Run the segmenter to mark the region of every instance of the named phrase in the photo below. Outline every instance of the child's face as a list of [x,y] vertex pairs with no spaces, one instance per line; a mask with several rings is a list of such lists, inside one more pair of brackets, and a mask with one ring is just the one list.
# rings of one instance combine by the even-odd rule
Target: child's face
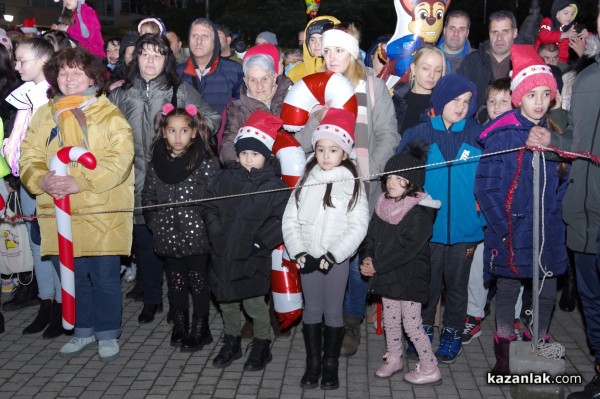
[[447,129],[451,125],[460,121],[466,117],[468,112],[469,106],[471,100],[472,94],[471,92],[466,92],[455,98],[446,104],[443,110],[442,117]]
[[549,87],[545,86],[537,86],[523,96],[519,104],[522,115],[532,122],[536,124],[542,119],[548,110],[551,99],[551,92]]
[[188,118],[176,115],[168,118],[167,124],[163,129],[163,137],[167,142],[171,148],[171,154],[176,157],[182,155],[186,150],[194,138],[195,138],[196,132],[190,127]]
[[330,140],[323,139],[316,142],[315,149],[315,155],[318,163],[320,167],[324,170],[330,170],[335,167],[340,165],[342,161],[348,158],[348,155],[343,151],[341,147],[334,142]]
[[37,84],[44,80],[45,78],[43,71],[43,67],[47,59],[41,59],[37,58],[30,45],[21,45],[17,47],[15,56],[16,64],[15,69],[20,75],[22,80],[26,82],[31,81]]
[[106,51],[107,57],[108,62],[113,65],[116,64],[119,58],[119,52],[120,44],[116,42],[112,41],[108,43]]
[[576,8],[570,5],[557,12],[556,19],[557,17],[557,19],[561,25],[567,25],[571,23],[574,19],[576,14]]
[[486,105],[488,116],[490,120],[494,119],[503,113],[508,111],[512,109],[511,98],[510,91],[506,90],[498,90],[490,92],[486,101]]
[[238,155],[238,160],[243,167],[249,172],[252,168],[258,169],[262,169],[264,165],[266,160],[264,156],[258,152],[249,150],[243,150]]
[[64,7],[70,10],[75,10],[77,7],[78,0],[64,0]]
[[387,193],[390,198],[397,199],[401,198],[404,194],[410,182],[405,178],[401,176],[395,175],[388,175],[386,179],[386,185]]

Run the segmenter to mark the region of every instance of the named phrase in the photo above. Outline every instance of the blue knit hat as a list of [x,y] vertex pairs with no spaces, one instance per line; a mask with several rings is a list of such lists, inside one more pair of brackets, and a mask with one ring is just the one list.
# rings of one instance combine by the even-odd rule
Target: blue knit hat
[[451,74],[440,78],[435,87],[432,94],[432,103],[435,115],[441,116],[445,107],[449,102],[463,94],[469,92],[473,93],[469,106],[467,117],[473,115],[477,106],[477,90],[475,84],[462,75],[455,74]]

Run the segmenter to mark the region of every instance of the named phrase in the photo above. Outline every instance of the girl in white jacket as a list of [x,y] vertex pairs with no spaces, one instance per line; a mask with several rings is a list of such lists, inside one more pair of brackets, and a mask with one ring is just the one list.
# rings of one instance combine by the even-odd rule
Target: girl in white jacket
[[[349,269],[348,259],[355,253],[366,235],[369,219],[369,213],[366,195],[358,176],[356,167],[350,156],[354,142],[355,117],[349,111],[331,108],[313,134],[312,143],[315,153],[306,166],[305,173],[298,185],[306,188],[298,188],[287,204],[282,223],[284,240],[288,252],[295,257],[300,274],[304,293],[303,331],[307,355],[306,370],[300,383],[303,388],[316,388],[322,371],[321,388],[326,390],[339,388],[338,363],[343,335],[343,325],[342,310]],[[326,324],[322,328],[323,317]],[[322,346],[322,333],[325,337]],[[321,362],[321,349],[324,357]]]

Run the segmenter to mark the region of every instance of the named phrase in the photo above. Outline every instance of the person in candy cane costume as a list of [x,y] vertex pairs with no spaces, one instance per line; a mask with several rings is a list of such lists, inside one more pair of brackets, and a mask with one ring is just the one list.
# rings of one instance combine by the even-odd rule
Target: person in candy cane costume
[[[54,266],[58,267],[58,238],[53,200],[70,196],[72,213],[72,237],[75,260],[75,336],[60,349],[59,357],[70,358],[97,344],[100,360],[107,362],[117,358],[120,350],[117,340],[121,332],[120,256],[131,254],[133,219],[131,212],[106,212],[119,209],[131,209],[134,204],[134,176],[133,172],[134,146],[131,128],[121,112],[107,99],[102,90],[106,81],[102,60],[80,47],[60,51],[43,68],[50,87],[50,102],[40,107],[33,117],[21,146],[20,173],[22,182],[36,198],[41,235],[41,255],[51,255]],[[72,145],[83,147],[93,154],[97,161],[96,169],[90,170],[78,165],[69,166],[68,176],[56,176],[54,171],[49,170],[50,160],[61,148]]]

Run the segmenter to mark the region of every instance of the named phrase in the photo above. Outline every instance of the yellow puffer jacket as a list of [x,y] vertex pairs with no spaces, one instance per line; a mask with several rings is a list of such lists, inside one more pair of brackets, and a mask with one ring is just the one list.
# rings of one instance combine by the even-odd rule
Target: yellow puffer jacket
[[309,38],[306,36],[307,28],[314,23],[321,20],[327,20],[331,21],[335,24],[339,24],[340,22],[337,18],[330,16],[319,16],[309,21],[305,29],[305,42],[303,44],[303,61],[291,69],[288,74],[288,77],[295,83],[304,77],[321,71],[323,63],[323,57],[316,57],[311,54],[308,48],[307,42]]
[[[72,217],[74,252],[74,257],[112,255],[129,255],[132,243],[133,215],[131,211],[111,213],[102,213],[78,216],[82,214],[120,209],[131,209],[134,205],[134,173],[132,168],[134,156],[134,146],[131,128],[119,109],[104,96],[100,96],[96,102],[84,111],[87,120],[88,130],[89,149],[97,159],[97,167],[92,171],[80,165],[69,166],[69,174],[74,177],[81,192],[70,196]],[[29,192],[37,196],[37,212],[42,235],[41,250],[42,255],[58,255],[58,247],[54,205],[53,199],[41,189],[40,184],[43,177],[48,173],[50,161],[59,149],[57,137],[46,145],[51,131],[56,125],[52,118],[50,103],[39,108],[35,114],[21,146],[20,167],[21,180],[26,186]]]

